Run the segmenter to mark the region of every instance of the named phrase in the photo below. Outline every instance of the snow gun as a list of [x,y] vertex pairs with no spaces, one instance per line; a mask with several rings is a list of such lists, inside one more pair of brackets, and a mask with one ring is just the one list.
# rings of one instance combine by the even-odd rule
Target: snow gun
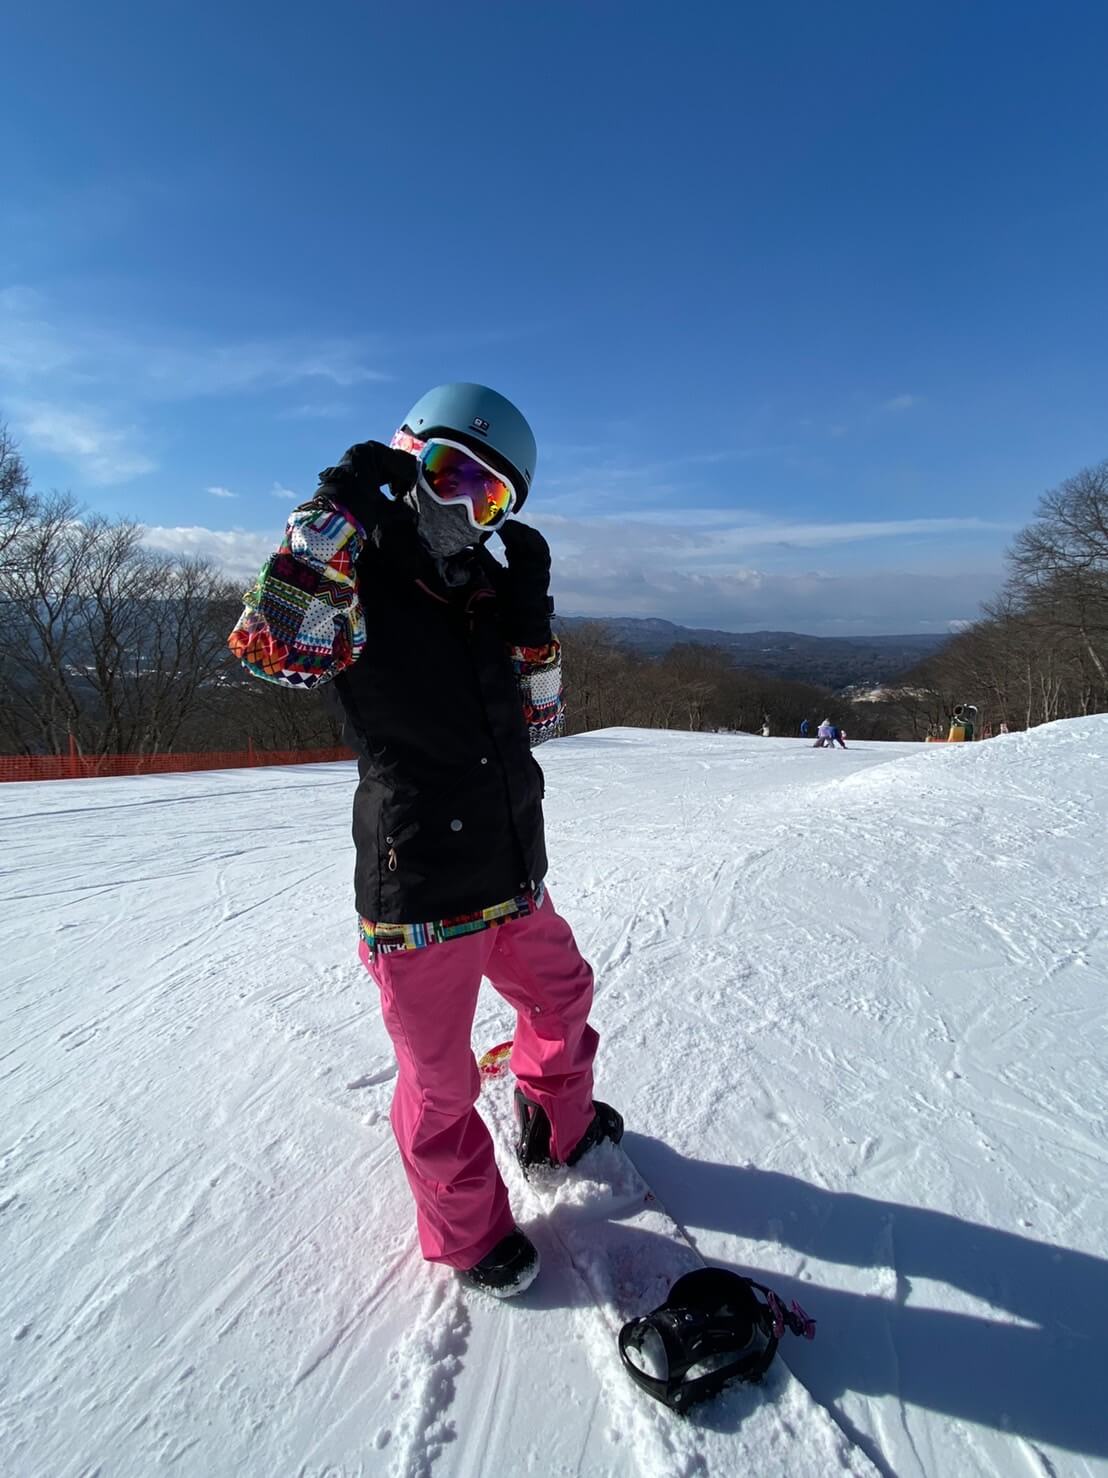
[[978,717],[978,706],[967,704],[960,704],[955,707],[946,742],[965,742],[973,740],[977,729]]

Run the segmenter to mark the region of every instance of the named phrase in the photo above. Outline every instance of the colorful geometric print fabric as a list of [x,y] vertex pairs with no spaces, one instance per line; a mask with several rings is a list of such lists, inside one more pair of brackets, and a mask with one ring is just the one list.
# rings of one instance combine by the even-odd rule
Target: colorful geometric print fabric
[[378,923],[362,918],[358,919],[360,944],[372,955],[416,950],[495,927],[516,918],[527,916],[541,907],[546,892],[541,882],[532,893],[527,893],[476,912],[442,921],[419,924],[400,924]]
[[[345,511],[321,497],[293,510],[282,545],[263,567],[253,587],[244,596],[244,612],[227,640],[231,650],[252,674],[282,686],[307,689],[328,681],[357,661],[365,645],[364,618],[356,587],[355,567],[363,545],[362,530]],[[564,716],[560,647],[556,640],[546,647],[508,649],[518,681],[532,748],[561,733]]]
[[555,638],[549,646],[539,648],[517,647],[510,650],[518,681],[532,749],[563,731],[565,712],[561,668],[561,652],[560,645]]
[[354,570],[363,540],[359,527],[344,513],[321,500],[293,511],[281,547],[264,565],[253,587],[245,594],[243,614],[227,641],[231,650],[254,675],[283,686],[310,688],[328,680],[356,661],[365,644],[364,619],[356,591]]

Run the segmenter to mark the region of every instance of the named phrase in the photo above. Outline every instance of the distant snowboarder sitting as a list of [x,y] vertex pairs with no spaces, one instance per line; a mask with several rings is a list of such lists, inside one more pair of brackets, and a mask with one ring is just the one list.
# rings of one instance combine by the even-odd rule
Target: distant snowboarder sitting
[[[514,520],[528,496],[536,460],[534,434],[514,404],[483,386],[456,383],[432,390],[414,406],[390,444],[360,442],[322,473],[316,496],[292,512],[281,549],[264,565],[229,644],[250,671],[268,681],[303,689],[333,680],[360,773],[354,801],[355,900],[360,922],[360,955],[376,984],[399,1067],[391,1120],[414,1197],[423,1257],[456,1268],[467,1282],[503,1297],[524,1289],[538,1271],[538,1252],[514,1222],[487,1128],[475,1108],[480,1081],[471,1046],[472,1023],[483,975],[517,1009],[512,1065],[518,1084],[520,1163],[575,1162],[593,1144],[622,1136],[621,1116],[591,1097],[597,1034],[588,1023],[594,976],[544,888],[543,780],[529,749],[558,733],[562,714],[559,646],[551,631],[550,551],[541,533]],[[486,548],[494,531],[504,543],[506,569]]]
[[817,731],[817,738],[812,747],[819,748],[825,747],[834,748],[834,730],[830,720],[825,718],[819,725]]

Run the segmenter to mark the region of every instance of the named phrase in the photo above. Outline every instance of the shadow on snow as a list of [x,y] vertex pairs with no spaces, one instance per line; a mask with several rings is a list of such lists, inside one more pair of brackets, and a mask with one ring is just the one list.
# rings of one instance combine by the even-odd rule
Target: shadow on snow
[[[1105,1413],[1104,1372],[1108,1365],[1108,1261],[933,1211],[820,1188],[778,1172],[690,1160],[648,1135],[627,1134],[628,1153],[671,1214],[675,1206],[690,1226],[782,1245],[829,1263],[891,1269],[896,1279],[894,1297],[845,1292],[764,1269],[735,1268],[775,1288],[787,1300],[795,1297],[820,1324],[815,1344],[792,1340],[782,1350],[791,1369],[865,1450],[871,1446],[834,1405],[845,1392],[887,1397],[1086,1455],[1108,1456],[1108,1417]],[[1024,1323],[911,1304],[913,1278],[932,1280],[961,1290]]]

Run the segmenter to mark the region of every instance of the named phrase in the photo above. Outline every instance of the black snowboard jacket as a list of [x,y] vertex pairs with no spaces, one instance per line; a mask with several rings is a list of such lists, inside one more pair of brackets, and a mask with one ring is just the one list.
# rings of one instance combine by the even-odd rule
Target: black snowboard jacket
[[[542,814],[543,776],[530,747],[556,732],[562,710],[556,642],[544,651],[513,646],[506,602],[497,597],[502,566],[484,549],[478,551],[470,583],[459,589],[446,588],[401,510],[368,538],[342,506],[319,496],[292,514],[283,546],[264,568],[229,643],[255,674],[289,686],[314,686],[329,679],[344,714],[344,735],[358,757],[359,780],[353,807],[356,908],[361,918],[379,923],[428,924],[474,913],[534,891],[547,869]],[[541,695],[533,690],[535,672],[542,673]]]

